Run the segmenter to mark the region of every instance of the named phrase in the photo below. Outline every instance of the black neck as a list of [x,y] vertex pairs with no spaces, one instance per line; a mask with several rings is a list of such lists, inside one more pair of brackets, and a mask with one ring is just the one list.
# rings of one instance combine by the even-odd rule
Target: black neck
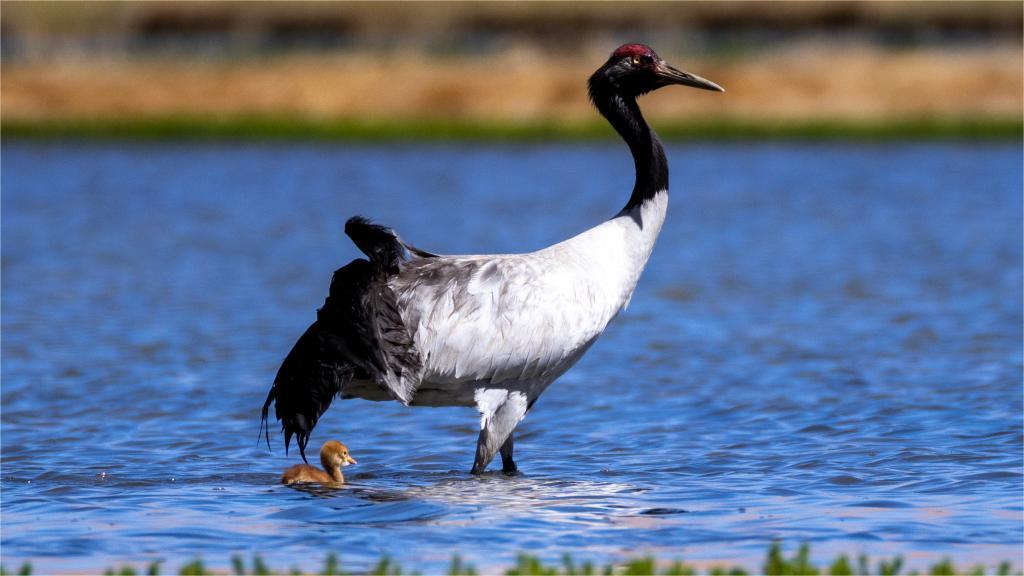
[[636,177],[634,188],[624,211],[639,206],[659,192],[668,190],[668,164],[661,142],[645,121],[634,96],[621,93],[610,81],[595,74],[590,83],[590,92],[591,98],[598,110],[609,122],[626,142],[630,149],[635,163]]

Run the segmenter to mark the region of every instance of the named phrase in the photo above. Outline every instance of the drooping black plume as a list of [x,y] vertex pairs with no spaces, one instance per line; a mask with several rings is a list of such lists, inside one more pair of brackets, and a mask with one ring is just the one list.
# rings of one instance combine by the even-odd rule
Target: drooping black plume
[[299,339],[282,364],[262,408],[262,420],[266,421],[271,403],[275,403],[275,415],[281,422],[287,454],[293,434],[296,438],[302,459],[306,461],[305,450],[311,432],[320,417],[329,407],[334,397],[353,376],[353,367],[344,361],[331,361],[330,344],[318,322],[314,322]]
[[373,380],[399,401],[407,403],[411,400],[421,371],[421,362],[412,339],[399,314],[396,297],[387,284],[388,280],[410,256],[429,257],[433,255],[403,244],[394,232],[356,216],[346,223],[345,231],[370,260],[358,259],[335,271],[328,296],[315,321],[299,339],[282,364],[262,409],[262,419],[267,420],[270,405],[275,403],[275,415],[281,422],[287,451],[294,435],[304,462],[306,446],[313,428],[334,399],[352,379]]

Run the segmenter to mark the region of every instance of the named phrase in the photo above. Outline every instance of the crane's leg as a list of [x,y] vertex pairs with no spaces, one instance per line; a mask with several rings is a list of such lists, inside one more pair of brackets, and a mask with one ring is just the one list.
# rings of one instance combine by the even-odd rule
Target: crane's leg
[[507,475],[514,475],[518,473],[518,469],[513,459],[513,444],[514,432],[509,434],[508,438],[500,448],[500,453],[502,461],[502,472]]
[[507,396],[501,404],[490,414],[483,410],[481,421],[481,430],[478,441],[475,459],[471,474],[481,474],[497,453],[502,451],[503,471],[510,474],[517,470],[512,458],[513,443],[512,432],[525,415],[527,408],[526,398],[521,393],[513,392]]

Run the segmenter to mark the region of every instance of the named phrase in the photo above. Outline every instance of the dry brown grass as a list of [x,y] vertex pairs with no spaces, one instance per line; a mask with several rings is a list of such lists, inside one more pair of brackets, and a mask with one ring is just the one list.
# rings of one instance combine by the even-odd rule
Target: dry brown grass
[[[234,117],[259,115],[384,120],[455,118],[486,121],[579,120],[593,117],[583,87],[588,74],[602,61],[602,55],[572,59],[519,49],[491,58],[431,59],[421,55],[357,53],[342,55],[285,56],[263,60],[213,61],[106,59],[4,65],[2,72],[2,106],[0,116],[5,120],[64,120],[169,117]],[[728,92],[724,95],[695,91],[664,91],[646,99],[645,110],[654,118],[696,118],[723,117],[762,120],[864,119],[872,120],[914,117],[1020,117],[1024,103],[1024,59],[1019,45],[990,46],[982,50],[889,52],[862,46],[847,47],[804,45],[752,58],[695,60],[664,54],[672,62],[724,85]]]

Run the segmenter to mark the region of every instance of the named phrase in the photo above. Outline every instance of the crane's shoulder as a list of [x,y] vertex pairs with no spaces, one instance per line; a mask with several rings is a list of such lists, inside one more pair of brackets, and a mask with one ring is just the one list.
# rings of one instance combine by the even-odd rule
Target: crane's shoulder
[[392,273],[397,272],[400,264],[410,259],[427,258],[437,258],[435,254],[419,249],[403,241],[394,230],[388,227],[374,223],[362,216],[354,216],[347,220],[344,231],[353,242],[370,260],[375,269]]

